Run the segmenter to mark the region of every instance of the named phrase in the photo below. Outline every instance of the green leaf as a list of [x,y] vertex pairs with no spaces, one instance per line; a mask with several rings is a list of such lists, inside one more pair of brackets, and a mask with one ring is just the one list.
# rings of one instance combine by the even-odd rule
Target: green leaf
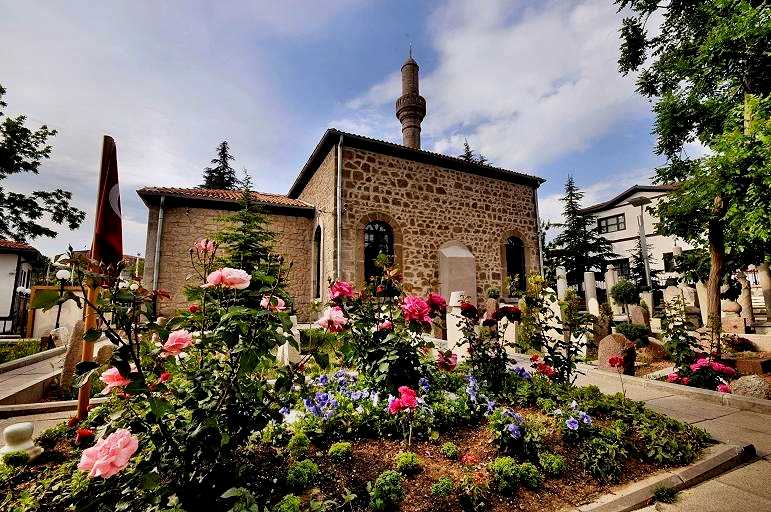
[[89,371],[100,367],[101,365],[95,361],[81,361],[76,364],[75,369],[75,375],[81,375]]
[[329,366],[329,355],[326,353],[316,353],[313,357],[317,364],[323,369],[327,369]]
[[101,337],[102,333],[101,329],[91,328],[84,333],[83,337],[83,341],[88,342],[96,342]]
[[77,389],[81,387],[87,382],[88,382],[93,374],[96,370],[95,368],[78,375],[73,378],[73,387]]

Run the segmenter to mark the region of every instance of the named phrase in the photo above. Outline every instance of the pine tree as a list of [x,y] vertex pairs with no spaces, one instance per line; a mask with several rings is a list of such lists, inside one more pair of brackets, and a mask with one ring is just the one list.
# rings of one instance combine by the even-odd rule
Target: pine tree
[[565,195],[559,200],[564,203],[563,214],[563,223],[554,225],[563,231],[553,240],[551,253],[556,263],[566,269],[568,284],[577,285],[582,282],[586,271],[604,271],[607,261],[615,256],[612,252],[612,247],[611,243],[599,235],[594,217],[589,215],[582,215],[580,211],[583,194],[575,184],[573,177],[569,174],[565,187]]
[[471,148],[469,143],[467,139],[464,139],[464,149],[462,154],[457,157],[461,158],[467,162],[475,162],[476,158],[472,149]]
[[230,165],[230,161],[235,159],[230,153],[230,149],[227,141],[222,141],[217,148],[217,157],[211,160],[212,166],[205,168],[203,176],[204,182],[201,186],[202,188],[221,189],[235,189],[238,184],[235,171]]

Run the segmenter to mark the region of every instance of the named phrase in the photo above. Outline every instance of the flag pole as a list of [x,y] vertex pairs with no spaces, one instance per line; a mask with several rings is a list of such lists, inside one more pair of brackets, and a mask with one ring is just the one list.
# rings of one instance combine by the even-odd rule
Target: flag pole
[[[122,237],[122,226],[118,177],[116,144],[112,137],[104,135],[97,196],[96,213],[94,221],[94,233],[90,256],[94,272],[103,272],[97,265],[103,265],[106,269],[115,268],[123,258]],[[100,285],[93,282],[93,286],[89,286],[86,293],[87,303],[85,307],[84,332],[97,328],[97,312],[94,308],[98,299]],[[91,383],[87,381],[79,388],[78,397],[77,417],[82,420],[87,417],[90,401]],[[95,342],[83,339],[82,361],[93,361]]]

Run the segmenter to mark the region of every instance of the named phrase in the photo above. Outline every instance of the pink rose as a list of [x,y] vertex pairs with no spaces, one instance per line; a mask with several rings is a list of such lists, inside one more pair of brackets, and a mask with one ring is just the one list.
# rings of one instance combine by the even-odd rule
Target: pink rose
[[681,383],[686,386],[689,385],[690,379],[689,377],[684,377],[681,379]]
[[420,297],[413,295],[405,297],[403,302],[402,309],[403,316],[406,321],[414,321],[425,324],[430,324],[431,320],[429,314],[431,310],[427,302]]
[[168,339],[163,346],[164,356],[175,355],[179,355],[182,351],[193,343],[191,334],[186,330],[178,330],[170,333]]
[[389,320],[385,320],[377,326],[379,331],[386,330],[392,330],[394,326],[393,327],[393,323]]
[[430,292],[427,298],[427,302],[432,312],[444,313],[447,307],[446,300],[438,293]]
[[245,271],[241,269],[235,269],[226,267],[214,271],[207,276],[207,284],[203,285],[203,287],[223,286],[228,288],[239,289],[244,289],[248,288],[250,284],[251,276]]
[[314,325],[324,328],[331,332],[341,332],[348,321],[344,315],[340,307],[335,306],[327,309]]
[[401,399],[397,398],[393,398],[389,403],[389,413],[393,415],[397,414],[399,412],[403,409],[403,405]]
[[117,368],[111,367],[101,374],[100,378],[106,385],[101,394],[107,394],[114,388],[121,388],[130,384],[131,380],[121,375]]
[[216,246],[212,240],[208,239],[198,239],[194,245],[194,249],[201,253],[206,254],[211,254],[215,252]]
[[730,393],[732,392],[730,386],[726,384],[723,383],[718,385],[716,389],[718,392],[725,393]]
[[680,381],[680,377],[678,373],[673,372],[667,375],[667,381],[671,383],[676,383]]
[[98,440],[96,445],[83,451],[78,469],[87,472],[90,478],[97,477],[108,478],[116,474],[127,466],[131,457],[136,451],[138,447],[138,439],[126,429],[119,429],[111,434],[106,438]]
[[416,391],[406,386],[402,386],[397,389],[400,394],[400,398],[401,404],[403,408],[416,409],[417,405]]
[[354,292],[354,288],[352,284],[348,282],[344,281],[335,281],[330,287],[330,297],[333,301],[339,298],[349,299],[353,298]]
[[703,368],[710,366],[710,363],[708,359],[704,358],[701,359],[700,359],[695,363],[690,365],[691,372],[692,371],[697,371]]
[[259,305],[263,308],[268,309],[272,311],[284,311],[286,308],[284,300],[279,297],[275,297],[276,300],[275,305],[272,300],[274,297],[264,296],[263,297]]

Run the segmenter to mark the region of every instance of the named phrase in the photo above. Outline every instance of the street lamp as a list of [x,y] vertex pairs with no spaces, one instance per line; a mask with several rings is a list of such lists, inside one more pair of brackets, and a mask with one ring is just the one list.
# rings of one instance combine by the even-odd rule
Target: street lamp
[[652,290],[652,285],[648,258],[646,237],[644,223],[644,206],[652,202],[650,198],[642,196],[630,199],[629,202],[631,205],[640,207],[640,214],[637,220],[638,220],[639,235],[641,248],[641,256],[643,260],[646,283],[649,290]]

